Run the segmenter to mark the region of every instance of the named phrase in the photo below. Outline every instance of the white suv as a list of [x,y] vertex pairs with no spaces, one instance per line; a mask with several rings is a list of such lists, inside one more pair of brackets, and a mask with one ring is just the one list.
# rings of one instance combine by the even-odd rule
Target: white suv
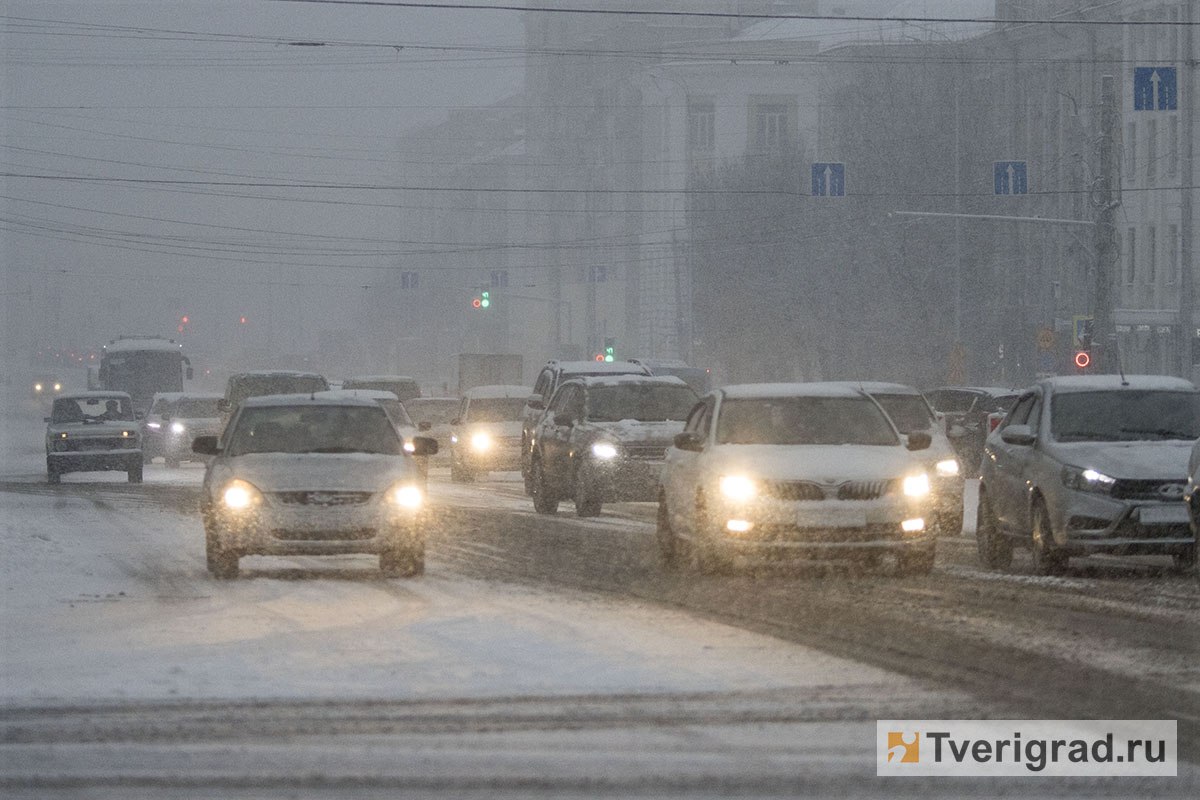
[[731,567],[738,556],[753,560],[853,557],[874,563],[884,553],[894,553],[901,572],[926,573],[932,568],[936,544],[930,476],[916,451],[929,448],[930,436],[922,431],[903,437],[876,401],[863,391],[842,384],[840,383],[730,385],[709,394],[694,408],[666,456],[658,502],[658,539],[664,563],[672,566],[687,552],[700,571],[719,571]]

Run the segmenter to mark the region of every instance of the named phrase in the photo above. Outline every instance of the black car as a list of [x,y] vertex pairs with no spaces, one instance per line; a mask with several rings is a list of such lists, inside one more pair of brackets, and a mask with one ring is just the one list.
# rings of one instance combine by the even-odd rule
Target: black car
[[1021,393],[1019,389],[998,387],[958,386],[947,386],[926,392],[925,395],[933,409],[944,416],[946,434],[950,438],[963,469],[964,476],[978,476],[984,448],[984,443],[992,429],[991,419],[997,420],[1011,408]]
[[554,514],[561,499],[573,498],[578,516],[598,516],[605,501],[654,501],[667,450],[699,396],[679,378],[667,376],[614,375],[574,378],[563,382],[553,396],[547,410],[534,431],[531,461],[532,495],[537,513]]

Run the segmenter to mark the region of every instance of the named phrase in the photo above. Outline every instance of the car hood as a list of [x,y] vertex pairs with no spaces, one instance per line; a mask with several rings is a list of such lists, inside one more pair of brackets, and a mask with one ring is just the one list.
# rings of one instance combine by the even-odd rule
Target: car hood
[[600,422],[590,421],[585,424],[597,432],[615,440],[625,443],[642,442],[658,442],[669,443],[677,433],[683,432],[684,421],[669,420],[665,421],[652,421],[622,420],[615,422]]
[[1188,460],[1192,445],[1191,441],[1137,441],[1133,442],[1097,442],[1055,443],[1052,447],[1052,455],[1064,463],[1086,469],[1090,468],[1113,477],[1142,480],[1153,480],[1186,479]]
[[517,438],[521,436],[522,430],[522,420],[509,420],[507,421],[469,423],[458,430],[459,437],[467,437],[476,432],[486,432],[496,437],[503,438]]
[[920,451],[913,453],[899,446],[835,445],[719,445],[713,450],[714,466],[721,471],[739,472],[771,480],[808,480],[821,483],[838,483],[851,480],[888,480],[923,471],[924,467],[919,458]]
[[224,460],[218,469],[225,473],[224,478],[242,478],[265,492],[311,490],[382,491],[399,480],[416,478],[416,471],[407,457],[361,453],[345,454],[303,454],[263,453],[240,456]]

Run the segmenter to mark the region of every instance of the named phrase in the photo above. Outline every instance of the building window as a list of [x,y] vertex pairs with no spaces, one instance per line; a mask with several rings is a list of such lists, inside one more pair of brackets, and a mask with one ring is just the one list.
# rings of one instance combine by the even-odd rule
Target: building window
[[1168,226],[1168,232],[1166,244],[1166,261],[1165,265],[1166,281],[1169,284],[1174,284],[1178,280],[1179,258],[1179,239],[1178,226],[1173,224]]
[[602,283],[607,282],[607,265],[593,265],[589,267],[588,276],[588,283]]
[[1146,132],[1146,175],[1148,182],[1153,183],[1157,176],[1157,141],[1158,137],[1157,124],[1157,120],[1148,120]]
[[504,288],[508,286],[508,270],[492,270],[490,274],[490,284],[492,288]]
[[753,140],[755,149],[761,152],[776,152],[782,150],[788,140],[788,109],[786,105],[775,103],[757,104],[754,109],[754,136]]
[[1136,228],[1130,227],[1127,232],[1126,271],[1126,283],[1131,285],[1134,281],[1136,276]]
[[1127,170],[1126,174],[1132,179],[1136,173],[1137,155],[1137,147],[1136,126],[1136,122],[1129,122],[1126,127],[1126,148]]
[[414,290],[419,288],[419,273],[412,271],[403,271],[400,276],[400,281],[401,289],[410,290]]
[[687,110],[688,120],[688,136],[687,145],[689,153],[696,154],[711,153],[715,148],[715,105],[711,102],[690,102]]
[[1156,236],[1156,227],[1152,225],[1147,227],[1147,247],[1146,272],[1147,283],[1152,284],[1156,282],[1156,251],[1157,247]]

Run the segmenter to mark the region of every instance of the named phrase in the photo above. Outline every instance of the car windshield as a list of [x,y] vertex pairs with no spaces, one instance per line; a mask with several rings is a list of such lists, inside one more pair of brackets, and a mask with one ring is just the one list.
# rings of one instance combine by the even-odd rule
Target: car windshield
[[467,415],[470,422],[480,422],[484,423],[512,421],[521,420],[526,401],[525,397],[517,398],[486,398],[472,399],[469,404]]
[[416,398],[406,402],[405,406],[411,418],[419,422],[428,422],[434,425],[441,425],[448,424],[456,415],[459,405],[459,401],[455,399],[438,399],[430,398],[424,399]]
[[401,401],[397,399],[381,399],[376,401],[385,411],[387,415],[394,425],[415,426],[405,407]]
[[282,394],[309,393],[328,390],[328,385],[324,377],[308,375],[275,375],[273,376],[246,376],[236,379],[229,393],[229,401],[235,405],[250,397]]
[[697,396],[691,388],[685,385],[644,384],[631,383],[618,385],[592,387],[587,394],[587,420],[599,422],[611,422],[623,420],[652,421],[683,420],[697,401]]
[[1063,393],[1053,396],[1051,411],[1051,436],[1061,442],[1086,441],[1194,440],[1200,437],[1200,392],[1160,390],[1112,390]]
[[896,394],[889,395],[879,394],[873,394],[874,399],[882,406],[897,428],[901,433],[906,435],[915,431],[926,431],[931,430],[935,422],[935,418],[923,398],[918,395]]
[[99,423],[107,421],[134,421],[135,417],[129,397],[90,397],[86,398],[57,398],[53,404],[51,422],[56,423]]
[[268,406],[244,409],[237,420],[225,450],[228,456],[239,456],[254,453],[350,453],[357,452],[396,455],[401,453],[401,442],[383,409],[376,406],[305,405],[301,406]]
[[193,399],[186,398],[178,400],[168,412],[173,416],[188,418],[216,418],[221,416],[217,406],[218,399]]
[[899,444],[899,439],[883,412],[867,398],[841,397],[785,397],[784,398],[727,399],[720,407],[717,429],[717,442],[723,444],[827,445],[859,445],[895,446]]

